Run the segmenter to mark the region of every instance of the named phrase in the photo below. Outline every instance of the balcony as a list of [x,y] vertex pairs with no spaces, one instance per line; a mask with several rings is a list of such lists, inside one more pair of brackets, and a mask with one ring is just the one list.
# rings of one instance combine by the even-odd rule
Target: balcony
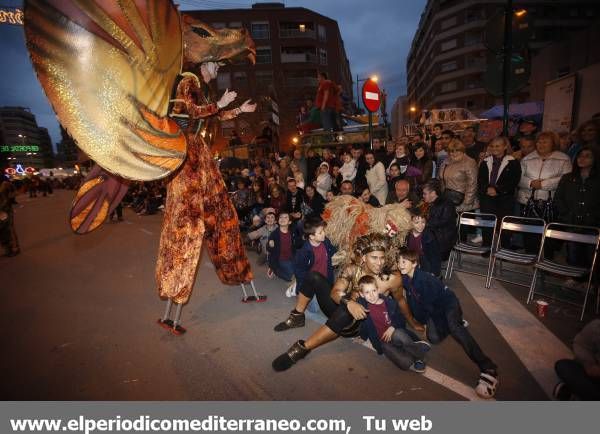
[[316,33],[313,29],[308,29],[302,30],[298,28],[280,28],[279,34],[280,38],[309,38],[316,39]]
[[281,63],[317,63],[317,56],[313,53],[308,52],[302,53],[289,53],[281,52]]
[[285,84],[288,87],[318,87],[318,81],[316,77],[286,77]]

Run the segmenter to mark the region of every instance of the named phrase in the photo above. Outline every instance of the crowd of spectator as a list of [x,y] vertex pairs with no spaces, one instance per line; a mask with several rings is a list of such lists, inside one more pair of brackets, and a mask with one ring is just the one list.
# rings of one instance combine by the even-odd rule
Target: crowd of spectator
[[[308,216],[320,216],[326,204],[339,195],[351,195],[374,207],[398,203],[425,221],[426,244],[435,247],[437,257],[433,259],[421,251],[434,274],[439,275],[441,262],[447,259],[456,237],[456,214],[465,211],[495,214],[499,220],[508,215],[526,215],[532,203],[539,209],[552,209],[551,213],[542,216],[547,220],[584,225],[596,225],[600,215],[600,176],[597,170],[597,154],[600,149],[600,122],[593,120],[583,124],[574,134],[562,135],[548,131],[537,132],[534,125],[527,124],[513,142],[503,137],[496,137],[488,143],[477,142],[474,128],[466,128],[461,135],[437,125],[429,141],[418,135],[386,141],[374,140],[372,149],[362,146],[327,148],[318,153],[313,149],[308,149],[305,156],[298,148],[286,155],[282,153],[270,154],[266,158],[250,160],[247,168],[222,170],[224,178],[240,217],[242,230],[257,235],[257,231],[265,222],[266,214],[273,213],[276,222],[282,212],[288,213],[291,231],[301,241],[301,225]],[[589,266],[591,254],[569,247],[567,259],[571,265]],[[540,238],[514,239],[514,246],[522,248],[527,252],[538,252]],[[490,245],[492,231],[474,232],[465,237],[469,243]],[[261,231],[259,237],[263,256],[268,237],[274,234]],[[505,233],[502,244],[512,244],[510,233]]]
[[[403,243],[418,258],[419,268],[441,279],[441,263],[447,259],[458,235],[456,229],[457,213],[468,211],[495,214],[499,220],[508,215],[525,215],[533,209],[548,222],[555,221],[579,225],[597,226],[600,219],[600,175],[598,168],[600,145],[600,120],[594,119],[583,123],[573,134],[560,134],[550,131],[537,132],[534,125],[527,124],[516,138],[497,137],[486,143],[478,142],[473,128],[466,128],[460,136],[437,125],[428,141],[422,136],[401,137],[385,142],[374,140],[372,148],[357,145],[302,152],[298,148],[289,153],[272,153],[261,159],[250,159],[246,167],[220,169],[239,217],[240,228],[253,248],[261,255],[259,260],[269,278],[279,278],[289,283],[286,294],[293,297],[306,278],[308,271],[318,271],[330,284],[333,280],[332,257],[336,250],[324,235],[321,215],[327,203],[342,195],[351,195],[373,207],[398,204],[410,211],[413,226]],[[0,240],[9,257],[19,253],[18,241],[14,232],[12,207],[19,189],[31,196],[52,194],[54,188],[76,189],[81,184],[82,176],[58,179],[33,177],[17,181],[4,181],[0,189]],[[131,183],[122,204],[140,215],[153,215],[165,207],[166,181]],[[589,248],[566,243],[566,262],[571,265],[589,268],[593,254]],[[490,245],[492,233],[474,233],[469,235],[468,243]],[[540,238],[523,238],[520,248],[529,253],[538,251]],[[320,115],[331,116],[323,124],[335,129],[335,115],[320,106]],[[122,219],[121,205],[110,218]],[[565,375],[567,362],[563,360],[558,368]],[[509,234],[501,242],[508,245],[514,242]],[[415,370],[415,358],[406,367]],[[481,370],[495,372],[495,366]]]

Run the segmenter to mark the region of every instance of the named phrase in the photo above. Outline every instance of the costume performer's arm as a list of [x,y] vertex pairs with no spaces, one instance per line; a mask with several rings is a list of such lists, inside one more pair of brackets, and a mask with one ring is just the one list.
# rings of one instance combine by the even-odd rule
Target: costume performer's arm
[[243,109],[239,108],[235,108],[235,109],[228,110],[224,110],[220,112],[219,113],[219,119],[222,121],[230,120],[235,118],[241,114]]
[[254,112],[256,108],[256,104],[251,104],[249,99],[248,99],[238,107],[234,109],[228,110],[223,110],[219,112],[219,119],[222,121],[233,119],[240,115],[241,113],[248,112]]

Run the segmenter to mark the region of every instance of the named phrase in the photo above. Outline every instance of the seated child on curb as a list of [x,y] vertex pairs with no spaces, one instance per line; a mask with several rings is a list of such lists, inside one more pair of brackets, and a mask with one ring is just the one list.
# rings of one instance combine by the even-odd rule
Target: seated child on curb
[[441,277],[441,259],[437,242],[432,232],[425,230],[427,220],[419,208],[414,208],[410,210],[413,229],[407,234],[406,243],[407,248],[418,253],[419,257],[419,269],[430,273],[437,277]]
[[264,265],[267,261],[267,244],[269,237],[277,228],[275,213],[273,212],[268,212],[265,217],[265,224],[257,229],[253,231],[248,233],[249,240],[254,241],[258,240],[261,246],[260,253],[261,251],[258,261],[259,265]]
[[274,275],[285,281],[291,282],[294,274],[293,265],[293,260],[295,252],[295,233],[290,227],[291,222],[290,215],[287,211],[281,211],[278,220],[279,227],[274,230],[270,235],[267,245],[268,259],[268,265],[267,276],[272,279]]
[[294,257],[294,273],[296,277],[296,286],[290,290],[289,296],[296,295],[296,288],[301,288],[304,281],[307,275],[312,272],[318,273],[327,280],[332,286],[334,281],[334,271],[332,263],[332,257],[337,250],[325,235],[325,230],[326,223],[320,216],[308,216],[304,222],[303,229],[305,241],[301,248],[297,251]]
[[406,322],[399,310],[397,302],[390,296],[380,297],[376,280],[373,276],[365,275],[358,282],[360,293],[359,303],[368,309],[369,314],[361,326],[360,335],[365,340],[369,340],[378,354],[383,354],[401,369],[421,373],[425,372],[426,367],[424,357],[431,347],[427,342],[418,340],[417,336],[412,332],[406,329]]

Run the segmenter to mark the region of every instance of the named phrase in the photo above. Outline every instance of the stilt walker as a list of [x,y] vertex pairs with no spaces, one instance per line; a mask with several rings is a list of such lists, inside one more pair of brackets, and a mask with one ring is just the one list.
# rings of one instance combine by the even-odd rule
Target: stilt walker
[[[77,233],[87,233],[99,227],[124,196],[128,180],[145,181],[167,178],[167,197],[156,270],[156,279],[160,296],[167,299],[163,317],[157,322],[179,336],[186,331],[181,325],[181,312],[191,293],[194,284],[203,240],[220,280],[225,284],[242,286],[243,301],[263,301],[267,298],[257,293],[240,234],[238,218],[220,173],[201,131],[203,121],[211,117],[226,121],[256,108],[249,100],[234,108],[227,108],[238,95],[227,89],[217,102],[211,102],[206,84],[216,77],[220,64],[246,59],[255,60],[254,43],[245,29],[216,29],[189,17],[182,17],[170,0],[122,0],[118,2],[79,0],[27,0],[25,6],[25,28],[27,44],[35,71],[60,121],[83,151],[98,164],[86,179],[77,194],[70,215],[71,228]],[[251,284],[254,295],[247,296],[245,284]],[[174,304],[175,316],[170,318]]]

